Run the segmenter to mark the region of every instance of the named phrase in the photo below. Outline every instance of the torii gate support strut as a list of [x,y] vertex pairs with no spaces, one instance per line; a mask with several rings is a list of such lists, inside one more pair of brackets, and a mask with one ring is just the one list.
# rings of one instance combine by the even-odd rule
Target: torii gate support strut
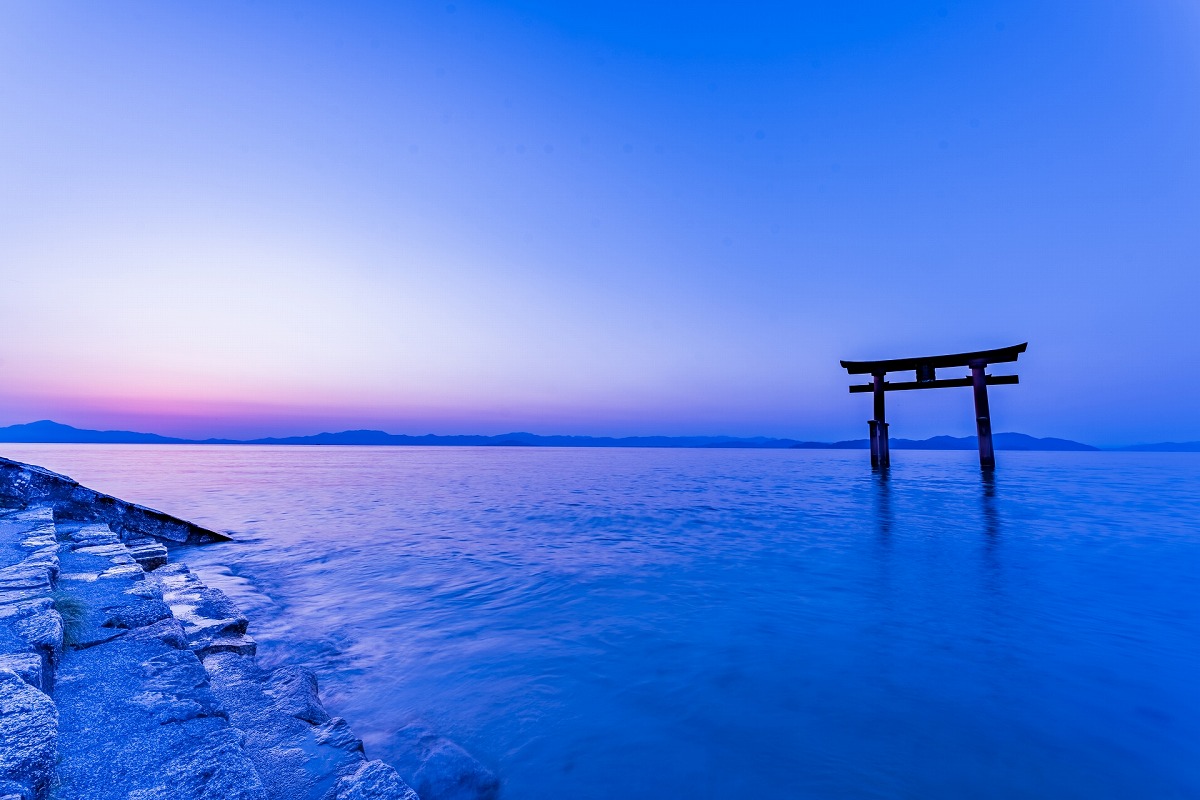
[[[1027,347],[1027,342],[1006,348],[945,355],[860,362],[840,361],[849,374],[871,374],[873,383],[850,385],[850,393],[872,392],[874,396],[874,417],[869,423],[872,467],[888,467],[890,459],[884,397],[887,391],[971,386],[973,390],[981,469],[994,469],[995,461],[987,386],[1020,383],[1017,375],[988,375],[985,370],[989,364],[1015,362]],[[937,368],[969,367],[971,371],[970,377],[943,379],[936,379]],[[888,372],[915,371],[915,380],[892,383],[885,380]]]

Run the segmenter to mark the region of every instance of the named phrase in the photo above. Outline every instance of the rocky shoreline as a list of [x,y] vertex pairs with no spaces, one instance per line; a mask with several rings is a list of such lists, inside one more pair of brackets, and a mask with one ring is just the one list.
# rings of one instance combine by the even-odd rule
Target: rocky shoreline
[[[71,479],[40,468],[0,458],[0,800],[192,800],[418,800],[417,792],[389,765],[369,758],[344,719],[330,716],[320,701],[316,676],[302,667],[262,668],[255,660],[255,643],[247,633],[248,621],[225,594],[206,586],[184,565],[170,563],[166,545],[198,544],[229,539],[223,534],[83,487]],[[449,781],[436,762],[472,760],[450,742],[433,739],[416,759],[412,782],[444,797],[495,797],[496,779],[474,762],[452,768]]]

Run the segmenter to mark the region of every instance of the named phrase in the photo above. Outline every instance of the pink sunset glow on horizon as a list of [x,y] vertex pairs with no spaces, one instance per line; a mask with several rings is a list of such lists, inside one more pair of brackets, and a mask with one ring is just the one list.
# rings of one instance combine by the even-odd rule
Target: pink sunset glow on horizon
[[[548,434],[615,436],[638,435],[761,435],[764,428],[784,431],[797,427],[790,412],[773,421],[765,418],[753,425],[735,425],[729,420],[737,415],[726,408],[704,408],[692,403],[687,419],[673,421],[670,407],[660,406],[657,414],[649,415],[650,403],[601,406],[539,407],[531,403],[482,407],[448,402],[421,407],[415,404],[385,408],[294,405],[237,401],[201,401],[184,398],[87,398],[71,399],[34,397],[11,402],[0,426],[47,419],[85,429],[146,432],[185,438],[252,438],[301,435],[362,429],[411,434],[497,434],[520,431]],[[839,409],[830,409],[830,431],[836,426]]]

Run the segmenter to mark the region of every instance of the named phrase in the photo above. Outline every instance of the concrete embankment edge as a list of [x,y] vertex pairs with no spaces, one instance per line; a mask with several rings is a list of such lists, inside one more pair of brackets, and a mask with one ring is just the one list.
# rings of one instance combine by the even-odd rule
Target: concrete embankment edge
[[41,504],[49,506],[59,518],[107,524],[111,530],[123,539],[147,537],[178,544],[200,544],[231,539],[227,534],[214,531],[154,509],[128,502],[83,486],[73,479],[40,467],[0,458],[0,505],[18,508]]

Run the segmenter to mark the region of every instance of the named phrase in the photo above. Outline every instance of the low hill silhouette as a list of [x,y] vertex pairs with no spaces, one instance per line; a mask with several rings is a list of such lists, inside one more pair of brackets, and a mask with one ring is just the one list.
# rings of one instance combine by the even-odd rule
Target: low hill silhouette
[[[0,443],[141,444],[210,444],[366,446],[457,446],[721,448],[754,449],[868,449],[868,439],[827,442],[803,441],[785,438],[710,436],[665,436],[603,437],[535,434],[519,432],[497,435],[419,435],[393,434],[376,430],[352,430],[286,437],[272,437],[242,440],[214,438],[199,440],[128,431],[100,431],[81,429],[49,420],[0,427]],[[1037,438],[1022,433],[1008,432],[994,434],[994,445],[997,450],[1022,451],[1095,451],[1101,448],[1061,438]],[[976,450],[977,437],[936,436],[925,440],[890,439],[892,449],[927,450]],[[1200,442],[1139,445],[1115,449],[1126,451],[1169,452],[1173,451],[1200,452]]]

